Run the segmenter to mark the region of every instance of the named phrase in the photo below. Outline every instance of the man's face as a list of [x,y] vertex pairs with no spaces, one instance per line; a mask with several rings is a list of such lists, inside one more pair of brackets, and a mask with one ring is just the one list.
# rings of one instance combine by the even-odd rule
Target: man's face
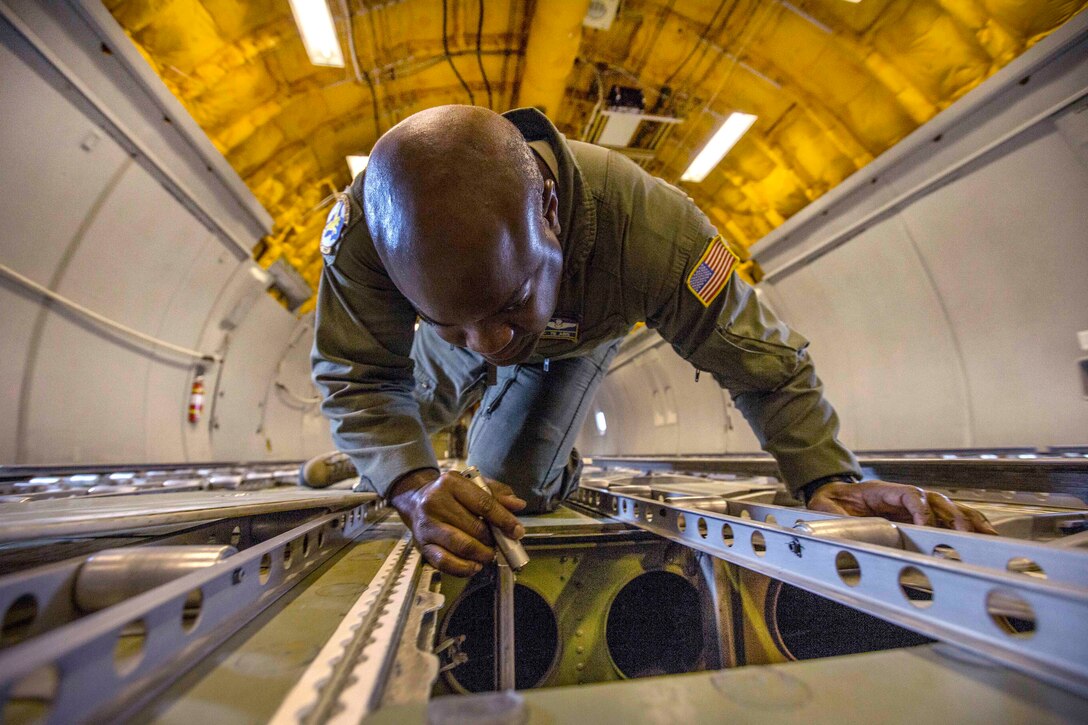
[[523,362],[532,354],[556,307],[562,269],[562,252],[558,236],[559,228],[555,220],[557,200],[550,182],[546,190],[543,214],[535,214],[522,230],[510,230],[517,237],[500,246],[509,251],[500,259],[491,260],[480,269],[479,282],[467,289],[449,290],[435,284],[412,297],[421,320],[431,325],[442,339],[456,346],[473,350],[498,367]]

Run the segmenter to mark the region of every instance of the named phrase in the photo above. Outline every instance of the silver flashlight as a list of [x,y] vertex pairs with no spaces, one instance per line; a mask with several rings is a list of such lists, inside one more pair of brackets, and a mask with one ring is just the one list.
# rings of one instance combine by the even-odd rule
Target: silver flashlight
[[[491,525],[490,530],[498,548],[510,568],[516,572],[521,570],[529,561],[529,557],[521,543],[505,535],[497,526]],[[474,483],[489,495],[493,495],[490,489],[485,482],[477,467],[471,466],[460,474]]]

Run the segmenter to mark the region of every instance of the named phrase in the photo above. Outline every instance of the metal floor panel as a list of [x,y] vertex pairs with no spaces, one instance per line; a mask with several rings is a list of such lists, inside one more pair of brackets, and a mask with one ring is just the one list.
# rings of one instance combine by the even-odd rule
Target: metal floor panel
[[[485,720],[536,725],[559,723],[631,724],[720,723],[874,723],[916,725],[920,722],[949,723],[1032,723],[1037,725],[1084,722],[1088,701],[945,645],[930,646],[777,665],[758,666],[593,685],[521,691],[512,697],[522,699],[524,709],[511,708],[504,719]],[[485,721],[482,715],[495,695],[438,697],[429,704],[383,708],[364,721],[370,725]],[[455,718],[474,706],[476,720]]]
[[138,528],[202,521],[223,517],[311,508],[343,507],[362,504],[375,499],[375,494],[353,492],[349,490],[317,490],[285,487],[274,490],[246,491],[227,490],[156,494],[153,500],[140,496],[123,496],[95,499],[69,498],[0,505],[0,543],[131,530]]

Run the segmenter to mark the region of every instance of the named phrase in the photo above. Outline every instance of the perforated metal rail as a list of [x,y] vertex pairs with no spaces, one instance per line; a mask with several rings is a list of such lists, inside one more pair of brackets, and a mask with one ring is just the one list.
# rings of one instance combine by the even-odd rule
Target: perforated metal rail
[[[250,547],[210,567],[185,576],[116,605],[72,621],[4,649],[0,655],[0,701],[5,721],[43,721],[48,723],[117,722],[133,714],[163,688],[243,626],[369,526],[372,520],[385,514],[377,501],[314,519],[262,543]],[[0,595],[11,601],[21,591],[41,604],[42,616],[48,615],[58,597],[62,597],[71,574],[69,565],[64,564],[6,577]]]
[[714,556],[786,582],[934,638],[949,642],[1084,696],[1088,694],[1088,552],[1004,538],[900,524],[896,524],[898,548],[810,534],[791,528],[800,523],[840,518],[802,509],[728,501],[677,501],[610,489],[606,483],[585,482],[573,500],[601,513]]

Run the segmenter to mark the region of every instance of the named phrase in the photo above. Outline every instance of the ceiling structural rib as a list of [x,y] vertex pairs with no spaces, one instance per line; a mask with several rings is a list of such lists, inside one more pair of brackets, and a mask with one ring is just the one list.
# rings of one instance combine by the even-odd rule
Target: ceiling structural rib
[[325,216],[320,203],[351,180],[344,156],[368,153],[379,134],[412,113],[439,104],[476,101],[500,112],[521,105],[542,106],[564,134],[577,139],[612,86],[638,87],[646,99],[645,113],[683,119],[639,160],[650,171],[674,182],[731,112],[749,113],[759,119],[701,182],[682,185],[718,226],[741,246],[750,246],[899,141],[1088,6],[1088,0],[865,0],[624,0],[607,30],[582,25],[589,0],[555,2],[516,0],[327,0],[346,67],[325,69],[310,62],[287,0],[106,0],[102,2],[275,220],[275,229],[254,251],[263,267],[283,258],[315,288],[323,264],[316,245]]
[[589,7],[589,0],[569,0],[559,3],[551,3],[538,0],[533,15],[526,47],[525,59],[518,98],[518,106],[536,106],[553,119],[557,116],[566,91],[567,78],[574,66],[582,40],[582,22]]

